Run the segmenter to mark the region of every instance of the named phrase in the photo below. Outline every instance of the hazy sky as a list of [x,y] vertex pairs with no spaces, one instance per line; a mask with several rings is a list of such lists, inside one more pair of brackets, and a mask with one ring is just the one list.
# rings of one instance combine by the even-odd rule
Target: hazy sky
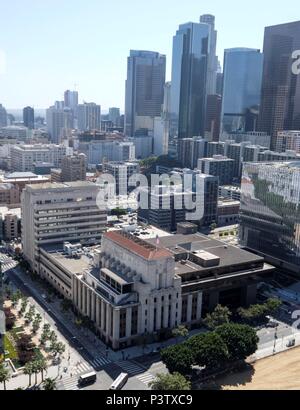
[[[253,0],[249,2],[240,2],[236,0],[213,0],[207,1],[185,0],[20,0],[0,0],[0,102],[8,108],[21,108],[27,105],[43,108],[62,98],[64,89],[78,87],[80,101],[91,101],[101,104],[104,110],[111,106],[118,106],[124,109],[124,95],[126,72],[126,59],[130,49],[140,49],[158,51],[167,55],[167,80],[170,79],[172,48],[172,38],[179,24],[189,21],[198,22],[200,14],[214,14],[216,18],[216,27],[218,31],[218,56],[223,61],[223,49],[233,47],[249,47],[262,48],[264,26],[300,20],[299,0],[290,0],[286,2],[275,2],[271,0]],[[5,71],[3,65],[3,54],[6,60]]]

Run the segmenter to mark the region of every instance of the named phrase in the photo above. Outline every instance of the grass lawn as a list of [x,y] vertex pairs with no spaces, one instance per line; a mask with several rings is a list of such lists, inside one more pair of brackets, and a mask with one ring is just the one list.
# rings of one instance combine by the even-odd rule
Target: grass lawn
[[8,353],[6,356],[6,358],[13,360],[11,361],[16,360],[18,359],[18,355],[16,350],[15,348],[9,339],[7,333],[4,337],[4,350],[8,352]]

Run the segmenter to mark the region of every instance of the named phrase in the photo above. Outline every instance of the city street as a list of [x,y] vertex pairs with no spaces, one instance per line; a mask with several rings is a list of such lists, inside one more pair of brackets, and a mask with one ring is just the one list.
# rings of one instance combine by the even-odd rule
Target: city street
[[[66,353],[60,365],[49,367],[46,376],[56,378],[58,389],[65,390],[78,390],[78,377],[93,370],[97,372],[97,382],[93,385],[83,388],[89,390],[99,389],[106,391],[121,372],[129,373],[129,379],[123,390],[149,390],[148,383],[154,379],[157,373],[167,371],[162,363],[153,364],[153,360],[135,362],[132,358],[143,355],[141,347],[134,347],[121,352],[115,352],[108,348],[89,330],[77,327],[74,322],[76,317],[70,312],[66,313],[61,310],[59,299],[53,298],[51,303],[45,299],[45,290],[39,283],[32,281],[13,259],[1,252],[0,259],[3,271],[15,289],[20,289],[25,295],[29,296],[29,302],[34,305],[43,318],[44,322],[48,322],[58,335],[60,341],[67,345]],[[28,383],[28,376],[21,375],[8,382],[8,388],[27,387]],[[145,353],[149,353],[149,349],[145,348]],[[158,355],[155,360],[160,360]],[[153,349],[159,345],[153,345]]]

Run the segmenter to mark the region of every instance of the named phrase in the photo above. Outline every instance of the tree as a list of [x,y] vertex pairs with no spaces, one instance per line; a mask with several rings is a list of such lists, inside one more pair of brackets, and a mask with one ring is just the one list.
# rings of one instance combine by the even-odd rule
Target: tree
[[11,298],[13,306],[16,307],[16,306],[21,298],[22,298],[22,294],[20,290],[18,290],[12,294]]
[[232,314],[228,307],[224,307],[218,304],[214,311],[206,316],[204,320],[204,324],[210,329],[213,330],[217,327],[225,323],[229,323],[230,322],[230,318]]
[[160,354],[161,355],[161,359],[171,373],[177,372],[181,374],[186,374],[190,373],[192,366],[194,362],[194,356],[193,352],[190,348],[186,343],[182,343],[182,344],[171,346],[162,350]]
[[21,308],[20,313],[22,316],[25,312],[27,308],[28,304],[28,299],[27,297],[23,297],[21,303]]
[[27,323],[31,323],[32,322],[35,315],[35,307],[31,305],[28,312],[26,313],[25,318]]
[[47,362],[45,358],[43,357],[37,360],[37,365],[39,372],[40,372],[42,377],[42,381],[44,381],[44,373],[48,368]]
[[32,326],[33,333],[36,334],[38,331],[40,327],[40,323],[35,319]]
[[52,331],[49,336],[49,340],[53,343],[57,342],[57,338],[58,340],[57,334],[53,331]]
[[5,391],[6,389],[6,384],[10,379],[10,375],[9,370],[5,367],[3,363],[1,364],[0,365],[0,383],[3,384],[4,388]]
[[62,355],[65,351],[66,347],[65,346],[62,342],[52,342],[50,347],[50,351],[55,355],[53,356]]
[[269,298],[265,304],[266,308],[268,314],[273,314],[277,312],[278,310],[282,305],[282,301],[281,301],[278,299],[274,298]]
[[29,376],[29,386],[31,386],[31,383],[32,375],[34,372],[33,363],[31,362],[29,362],[25,364],[23,372],[24,372],[24,374]]
[[176,372],[172,374],[159,374],[155,377],[157,378],[151,382],[150,381],[149,387],[150,386],[152,390],[157,390],[161,391],[165,390],[174,391],[178,391],[191,390],[191,384],[184,376],[179,373]]
[[207,333],[194,336],[187,341],[188,349],[193,352],[194,356],[194,360],[193,364],[201,367],[205,367],[210,370],[211,369],[221,367],[228,359],[228,351],[227,347],[225,343],[219,335],[214,332]]
[[172,331],[172,335],[175,337],[177,342],[180,337],[187,338],[189,334],[189,332],[187,328],[185,326],[181,325],[180,325]]
[[54,379],[48,378],[44,380],[43,386],[44,390],[56,390],[56,381]]
[[259,339],[254,329],[247,325],[243,325],[230,323],[231,324],[225,324],[221,326],[216,329],[216,333],[220,336],[225,343],[227,347],[230,361],[235,361],[244,360],[248,357],[256,352],[258,345]]

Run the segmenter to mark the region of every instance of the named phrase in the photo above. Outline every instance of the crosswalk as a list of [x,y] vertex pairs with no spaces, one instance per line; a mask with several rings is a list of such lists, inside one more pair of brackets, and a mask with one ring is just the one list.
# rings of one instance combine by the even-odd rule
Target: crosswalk
[[143,368],[142,368],[136,364],[129,361],[121,361],[116,363],[118,366],[131,376],[132,376],[139,374],[144,372]]
[[84,373],[87,373],[93,371],[93,368],[86,363],[80,363],[76,368],[73,373],[79,375],[80,373],[80,375]]
[[141,375],[137,376],[136,376],[139,381],[140,381],[144,384],[149,385],[149,383],[153,381],[156,377],[148,372]]
[[93,367],[94,368],[96,369],[104,367],[112,362],[108,359],[102,356],[99,357],[90,362]]
[[14,261],[10,259],[2,259],[4,258],[0,259],[0,263],[2,264],[2,271],[4,272],[9,270],[15,268],[17,264],[16,261]]
[[57,388],[57,390],[79,390],[78,381],[79,380],[75,377],[68,377],[58,383]]

